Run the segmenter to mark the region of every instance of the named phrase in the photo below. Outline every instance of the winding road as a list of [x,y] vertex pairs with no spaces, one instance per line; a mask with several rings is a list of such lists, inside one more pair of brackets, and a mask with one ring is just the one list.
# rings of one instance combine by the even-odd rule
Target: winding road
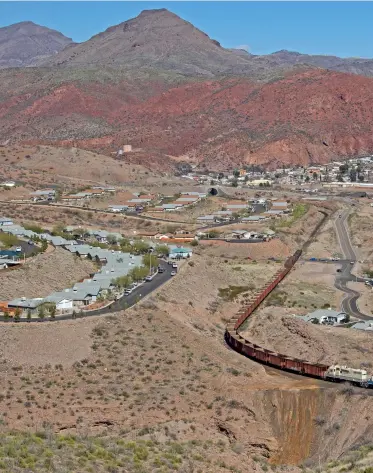
[[338,273],[335,281],[335,287],[346,294],[341,305],[341,310],[362,320],[373,320],[373,316],[363,314],[359,309],[357,305],[357,301],[361,294],[347,286],[348,282],[364,282],[366,279],[355,276],[351,272],[357,260],[356,254],[352,245],[346,223],[351,211],[349,207],[338,215],[334,222],[335,231],[345,260],[339,262],[341,265],[341,272]]

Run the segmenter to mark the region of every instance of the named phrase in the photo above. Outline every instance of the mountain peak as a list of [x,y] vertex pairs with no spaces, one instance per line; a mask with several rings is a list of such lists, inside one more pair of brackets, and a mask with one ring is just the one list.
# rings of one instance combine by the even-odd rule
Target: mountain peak
[[61,33],[57,31],[38,25],[31,21],[24,21],[6,27],[0,28],[0,68],[21,67],[35,65],[41,60],[46,58],[59,52],[66,46],[72,43],[71,39],[66,37]]
[[209,38],[209,36],[175,14],[166,9],[144,10],[136,17],[109,28],[103,32],[96,35],[84,43],[70,47],[44,63],[46,65],[69,66],[69,67],[98,65],[115,66],[122,65],[128,67],[168,70],[173,73],[197,76],[213,76],[218,74],[242,72],[247,63],[248,58],[222,48],[219,42]]

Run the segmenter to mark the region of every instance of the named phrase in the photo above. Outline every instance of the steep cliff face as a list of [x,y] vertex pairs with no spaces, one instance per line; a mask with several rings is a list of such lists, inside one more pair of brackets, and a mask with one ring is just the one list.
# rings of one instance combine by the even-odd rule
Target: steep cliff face
[[352,449],[373,442],[373,396],[361,389],[339,385],[335,388],[325,384],[318,387],[307,387],[303,389],[275,390],[257,394],[255,405],[260,406],[261,413],[256,414],[265,417],[271,427],[274,440],[273,449],[270,453],[269,462],[275,464],[302,465],[315,466],[342,457]]

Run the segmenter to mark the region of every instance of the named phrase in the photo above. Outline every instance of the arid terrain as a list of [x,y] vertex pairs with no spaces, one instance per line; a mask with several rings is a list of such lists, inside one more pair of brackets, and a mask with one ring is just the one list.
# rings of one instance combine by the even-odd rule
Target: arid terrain
[[[343,198],[325,186],[330,171],[306,166],[373,153],[373,60],[309,55],[283,51],[259,57],[240,49],[229,49],[166,9],[148,10],[79,44],[59,33],[27,21],[0,29],[0,158],[3,186],[0,190],[1,223],[32,224],[65,236],[61,228],[69,226],[118,232],[129,239],[120,243],[122,251],[142,254],[146,272],[135,280],[131,259],[124,261],[110,297],[123,291],[121,299],[93,314],[75,311],[69,320],[48,317],[43,321],[0,317],[0,470],[9,473],[340,473],[373,473],[373,390],[301,376],[242,356],[230,338],[230,320],[236,321],[276,278],[294,253],[301,254],[288,274],[240,328],[241,335],[261,347],[314,363],[343,364],[373,373],[373,332],[303,322],[299,317],[317,309],[340,309],[349,297],[335,287],[337,272],[343,264],[345,281],[366,274],[373,278],[372,224],[373,212],[369,198]],[[0,270],[0,301],[23,297],[42,297],[71,286],[98,269],[96,264],[49,245],[45,252],[29,258],[22,266]],[[267,201],[251,204],[273,210],[276,206],[286,213],[271,212],[266,220],[234,223],[208,226],[196,218],[222,210],[230,199],[247,204],[262,197]],[[163,262],[157,284],[151,250],[136,239],[154,238],[155,233],[177,235],[172,243],[189,248],[187,258],[173,266]],[[152,212],[152,206],[168,203],[183,192],[208,192],[213,185],[219,193],[177,211]],[[343,258],[338,213],[349,209],[348,226],[357,261],[309,261],[313,258]],[[151,205],[139,215],[109,212],[109,205],[125,205],[135,195],[151,196]],[[235,230],[272,231],[275,237],[264,242],[230,242],[228,236]],[[347,287],[361,293],[356,306],[366,314],[372,314],[373,292],[368,284],[348,281]],[[112,187],[101,196],[81,199],[70,207],[62,197],[94,186]],[[30,192],[49,187],[57,189],[56,202],[30,202]],[[369,157],[360,165],[354,181],[366,182],[373,167]],[[221,234],[222,239],[189,240],[200,230]],[[146,280],[133,293],[123,290],[142,278]],[[19,252],[15,239],[8,246]],[[119,248],[110,240],[106,249]],[[325,194],[322,200],[304,200]],[[351,179],[346,173],[335,180]]]
[[[189,23],[164,9],[144,11],[138,17],[112,27],[81,44],[71,44],[61,52],[59,47],[48,58],[48,35],[67,45],[70,40],[54,32],[38,30],[42,37],[39,52],[27,51],[26,63],[34,61],[41,67],[9,69],[0,70],[0,96],[1,140],[37,144],[49,144],[88,149],[110,155],[125,144],[132,145],[132,151],[125,155],[126,163],[140,164],[153,170],[172,170],[181,160],[197,164],[199,168],[224,169],[245,163],[275,167],[282,164],[304,164],[330,161],[334,158],[372,152],[373,142],[371,137],[373,85],[372,72],[372,61],[309,56],[283,51],[267,56],[254,56],[242,51],[226,49]],[[13,31],[15,38],[4,50],[11,55],[2,59],[14,64],[14,47],[24,44],[23,30],[37,25],[24,25]],[[45,60],[38,61],[38,53],[45,54]]]
[[32,258],[20,267],[0,272],[0,300],[10,300],[14,298],[25,297],[29,298],[36,297],[44,297],[54,291],[59,291],[72,286],[78,281],[88,276],[95,271],[96,266],[92,261],[81,259],[60,248],[56,248],[49,252],[44,253]]

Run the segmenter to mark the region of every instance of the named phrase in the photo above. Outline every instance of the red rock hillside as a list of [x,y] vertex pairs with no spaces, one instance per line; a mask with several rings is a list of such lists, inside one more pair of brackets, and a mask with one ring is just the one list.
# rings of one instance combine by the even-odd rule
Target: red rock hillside
[[293,73],[272,82],[260,83],[245,79],[205,80],[195,81],[191,79],[179,81],[155,80],[98,81],[94,78],[89,81],[70,80],[66,77],[54,86],[46,73],[31,82],[30,76],[38,72],[25,70],[16,74],[2,73],[0,84],[0,140],[10,139],[14,141],[39,142],[96,149],[109,153],[123,144],[131,144],[134,150],[126,159],[134,162],[148,159],[155,167],[183,159],[203,164],[212,169],[225,169],[240,163],[257,163],[272,167],[282,163],[302,164],[324,162],[336,157],[373,152],[373,79],[355,75],[314,69]]

